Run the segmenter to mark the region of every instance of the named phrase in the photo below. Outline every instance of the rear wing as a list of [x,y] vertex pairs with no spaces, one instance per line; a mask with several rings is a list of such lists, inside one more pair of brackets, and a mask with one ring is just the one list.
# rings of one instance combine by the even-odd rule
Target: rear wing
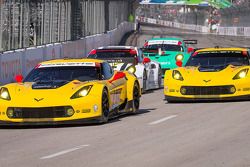
[[186,43],[184,44],[191,44],[189,45],[193,44],[197,44],[199,42],[196,40],[184,40],[182,41]]

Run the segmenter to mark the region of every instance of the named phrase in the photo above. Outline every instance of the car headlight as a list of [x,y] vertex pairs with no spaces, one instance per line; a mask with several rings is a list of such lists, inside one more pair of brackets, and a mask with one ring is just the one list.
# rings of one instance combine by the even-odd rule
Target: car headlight
[[84,97],[88,95],[92,87],[92,85],[88,85],[90,86],[86,86],[77,91],[75,94],[74,93],[72,97],[71,95],[71,99],[79,98]]
[[176,80],[178,80],[183,81],[184,79],[179,71],[175,70],[174,70],[172,74],[172,77]]
[[246,77],[248,73],[248,69],[244,69],[242,70],[236,74],[233,78],[233,80],[245,78]]
[[129,66],[126,70],[131,73],[133,74],[137,71],[136,70],[135,66]]
[[11,100],[11,99],[8,89],[4,87],[3,86],[0,90],[0,98],[4,100],[9,100],[7,101]]
[[182,61],[184,58],[185,57],[181,54],[179,54],[175,57],[176,61]]

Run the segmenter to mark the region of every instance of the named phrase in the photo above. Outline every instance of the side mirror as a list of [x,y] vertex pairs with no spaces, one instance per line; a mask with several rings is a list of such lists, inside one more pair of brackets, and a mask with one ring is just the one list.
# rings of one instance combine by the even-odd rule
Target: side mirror
[[146,64],[151,62],[150,58],[146,57],[143,59],[143,64]]
[[17,83],[21,83],[23,80],[23,76],[21,75],[17,75],[15,76],[15,80]]
[[194,51],[194,48],[189,47],[187,50],[188,53],[190,53]]
[[117,72],[114,76],[112,80],[108,81],[111,83],[114,81],[118,80],[119,79],[127,77],[126,76],[124,72]]
[[182,61],[176,61],[176,65],[179,67],[182,67],[183,64]]

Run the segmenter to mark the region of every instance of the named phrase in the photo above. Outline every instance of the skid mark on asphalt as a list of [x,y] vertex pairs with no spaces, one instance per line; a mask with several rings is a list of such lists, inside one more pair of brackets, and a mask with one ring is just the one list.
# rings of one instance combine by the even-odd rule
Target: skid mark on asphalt
[[159,124],[166,121],[174,118],[178,116],[176,115],[172,115],[167,117],[154,121],[149,123],[149,125],[154,125]]
[[42,160],[46,159],[50,159],[56,157],[69,153],[83,148],[86,147],[90,146],[88,145],[81,145],[79,146],[65,150],[59,152],[46,156],[41,157],[40,159]]

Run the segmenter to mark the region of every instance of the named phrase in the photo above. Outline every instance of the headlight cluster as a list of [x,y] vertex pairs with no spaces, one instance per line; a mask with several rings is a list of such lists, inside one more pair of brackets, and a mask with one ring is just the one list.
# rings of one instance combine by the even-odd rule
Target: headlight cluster
[[129,66],[126,70],[131,73],[133,74],[137,71],[136,70],[135,66]]
[[233,80],[245,78],[246,77],[248,73],[248,69],[244,69],[242,70],[236,74],[233,78]]
[[184,58],[185,57],[181,54],[179,54],[175,57],[176,61],[182,61]]
[[175,70],[173,70],[172,77],[176,80],[178,80],[183,81],[184,79],[179,71]]
[[0,98],[4,100],[9,100],[7,101],[11,100],[11,99],[8,89],[4,87],[3,86],[0,90]]
[[92,87],[92,85],[87,85],[89,86],[86,86],[77,91],[72,97],[71,95],[71,99],[79,98],[84,97],[88,95]]

